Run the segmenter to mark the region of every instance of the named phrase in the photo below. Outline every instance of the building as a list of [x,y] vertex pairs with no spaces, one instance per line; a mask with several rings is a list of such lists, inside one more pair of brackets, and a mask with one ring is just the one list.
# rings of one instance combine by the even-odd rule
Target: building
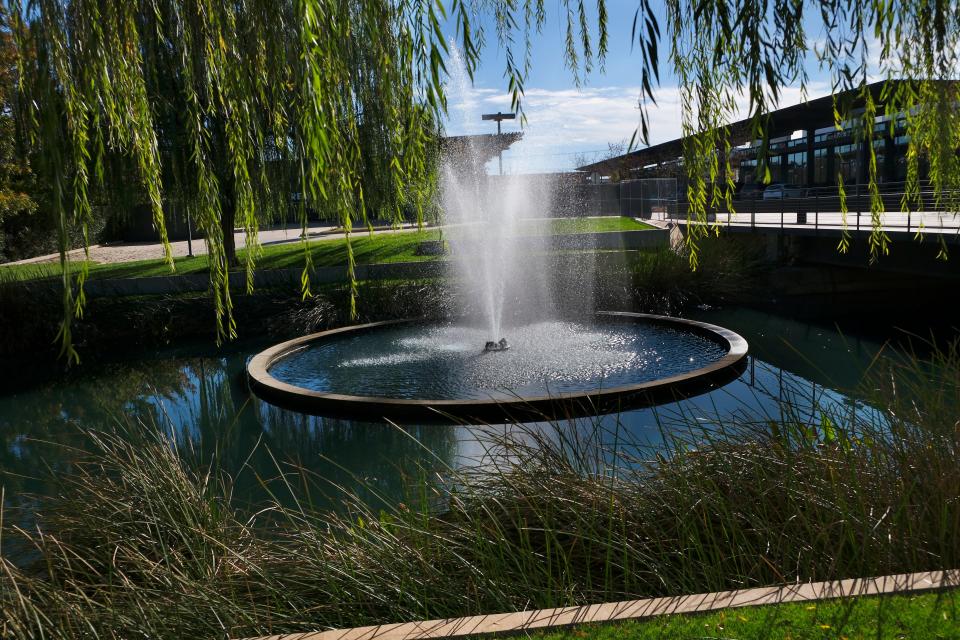
[[441,152],[446,162],[455,169],[462,172],[468,172],[479,175],[485,174],[485,165],[523,137],[522,132],[508,132],[508,133],[453,136],[442,137],[440,144]]
[[[815,99],[767,114],[768,139],[766,143],[770,182],[807,187],[831,187],[837,185],[839,175],[847,186],[867,183],[869,148],[856,133],[861,121],[854,116],[864,113],[864,100],[849,92]],[[676,139],[613,158],[579,167],[579,171],[589,174],[595,184],[632,178],[675,177],[681,183],[686,183],[682,154],[682,139]],[[880,116],[875,119],[873,144],[877,162],[878,182],[884,184],[903,182],[906,178],[906,159],[907,139],[904,120],[901,114],[891,123],[892,117]],[[738,193],[758,190],[763,179],[758,174],[758,157],[763,142],[750,139],[751,120],[742,120],[729,125],[731,145],[730,163]],[[834,101],[850,103],[853,120],[838,130],[834,123]],[[880,114],[884,112],[882,90],[884,82],[867,85]],[[922,180],[926,167],[920,166]]]

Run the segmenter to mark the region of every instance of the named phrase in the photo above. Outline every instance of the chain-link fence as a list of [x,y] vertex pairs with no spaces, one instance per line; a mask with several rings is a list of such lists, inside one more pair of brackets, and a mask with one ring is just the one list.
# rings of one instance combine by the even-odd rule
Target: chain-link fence
[[526,206],[525,216],[532,217],[628,216],[650,219],[665,219],[677,216],[677,178],[650,178],[627,180],[615,183],[593,184],[585,182],[581,175],[572,173],[487,176],[486,187],[489,191],[488,198],[493,199],[504,196],[521,198]]
[[619,215],[651,219],[667,219],[675,216],[677,212],[677,180],[673,178],[648,178],[642,179],[626,180],[611,184],[589,185],[587,202],[588,215]]
[[620,215],[650,219],[664,219],[674,216],[677,210],[677,182],[675,178],[651,178],[647,179],[626,180],[619,183]]

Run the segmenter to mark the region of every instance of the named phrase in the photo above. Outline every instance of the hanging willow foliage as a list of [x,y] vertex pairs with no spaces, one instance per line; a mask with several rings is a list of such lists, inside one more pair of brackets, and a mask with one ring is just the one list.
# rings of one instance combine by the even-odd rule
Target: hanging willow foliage
[[[187,212],[207,241],[218,341],[235,335],[228,273],[235,262],[234,227],[245,230],[246,289],[253,289],[253,269],[259,254],[257,226],[284,214],[293,196],[304,228],[310,208],[338,221],[348,231],[371,215],[399,220],[403,214],[420,220],[431,195],[432,161],[443,104],[442,81],[446,45],[440,29],[444,8],[436,1],[367,2],[339,1],[108,0],[12,0],[4,5],[4,21],[18,48],[21,92],[32,145],[41,147],[60,220],[65,314],[59,337],[66,357],[77,360],[70,333],[71,320],[83,312],[86,263],[73,270],[67,255],[67,232],[73,224],[86,229],[91,217],[91,191],[115,193],[131,181],[111,181],[119,164],[135,175],[141,200],[148,203],[171,270],[174,266],[166,231],[164,206]],[[309,295],[309,251],[304,251],[303,295]],[[354,282],[352,253],[347,268]]]
[[[234,226],[246,230],[246,290],[252,289],[259,224],[282,213],[295,192],[304,228],[308,206],[337,219],[348,232],[371,213],[399,221],[405,211],[420,220],[435,188],[436,137],[445,109],[446,23],[454,24],[456,42],[471,78],[487,41],[483,24],[494,25],[514,109],[522,112],[524,86],[532,64],[531,41],[548,19],[542,0],[31,0],[5,0],[3,21],[17,45],[24,121],[43,158],[59,214],[65,298],[60,340],[67,357],[76,359],[70,335],[71,318],[83,313],[85,265],[73,276],[65,249],[71,223],[85,228],[91,216],[91,192],[116,193],[116,166],[135,177],[173,269],[164,221],[165,201],[188,211],[208,242],[218,340],[235,336],[228,274],[235,257]],[[766,114],[777,107],[785,87],[807,88],[806,63],[816,55],[830,75],[835,93],[850,92],[864,108],[853,110],[854,100],[836,100],[836,126],[859,123],[854,132],[870,151],[868,173],[873,227],[869,244],[873,258],[889,252],[872,141],[879,102],[887,115],[906,114],[908,175],[903,209],[920,206],[920,163],[926,163],[936,202],[951,211],[960,210],[960,118],[956,83],[960,5],[946,2],[863,0],[663,0],[663,5],[637,0],[631,32],[639,52],[640,120],[635,140],[649,141],[649,113],[660,77],[661,54],[678,77],[690,217],[705,223],[708,209],[723,203],[732,210],[731,123],[745,97],[753,138],[767,140]],[[564,60],[577,85],[607,54],[609,14],[604,0],[561,0],[558,18],[565,29]],[[688,239],[692,267],[697,267],[697,241],[709,228],[691,224]],[[877,76],[889,81],[878,102],[866,87]],[[304,243],[303,295],[309,295],[310,254]],[[348,250],[347,269],[356,294],[352,253]],[[760,171],[768,170],[761,150]],[[845,233],[840,250],[850,245]]]
[[[831,78],[836,129],[851,128],[855,141],[867,150],[867,192],[870,197],[871,231],[868,241],[871,261],[889,252],[890,239],[883,229],[884,206],[877,180],[877,161],[873,142],[879,133],[877,116],[889,117],[884,124],[892,135],[898,116],[905,118],[907,140],[907,185],[901,205],[904,212],[920,208],[919,163],[925,162],[936,204],[954,216],[960,209],[960,123],[958,69],[960,46],[960,4],[947,2],[862,0],[667,0],[666,16],[670,35],[670,60],[680,79],[684,158],[688,180],[689,218],[705,223],[708,207],[723,201],[731,212],[730,126],[736,115],[735,97],[746,98],[751,138],[761,141],[757,170],[769,181],[766,153],[768,113],[777,108],[784,88],[799,87],[805,97],[808,83],[805,64],[815,57]],[[843,236],[837,249],[847,251],[850,239],[846,226],[846,196],[841,175],[836,176],[844,219]],[[697,267],[697,239],[706,232],[706,225],[691,225],[688,240],[692,267]],[[878,113],[878,100],[867,86],[878,79],[884,83],[878,99],[885,109]],[[652,21],[650,6],[643,0],[637,15]],[[651,32],[640,36],[641,44],[649,48],[657,39]],[[948,257],[944,235],[939,234],[940,258]]]
[[[258,252],[257,226],[283,214],[293,195],[305,231],[310,208],[338,221],[347,232],[347,270],[352,287],[351,312],[355,309],[356,282],[349,235],[356,223],[367,223],[369,214],[398,221],[405,217],[420,221],[436,190],[437,135],[445,108],[445,60],[449,54],[443,24],[452,19],[469,73],[475,71],[484,39],[478,12],[494,7],[497,36],[507,52],[507,73],[517,109],[530,63],[530,38],[544,22],[543,1],[490,3],[471,0],[243,0],[5,0],[1,20],[16,44],[23,118],[33,146],[40,149],[59,219],[65,312],[58,337],[68,361],[78,360],[71,337],[71,321],[83,313],[87,260],[74,272],[67,253],[69,229],[78,224],[85,234],[92,216],[92,192],[103,194],[106,201],[129,203],[131,176],[142,201],[147,201],[170,268],[174,269],[163,208],[186,211],[207,242],[218,341],[235,337],[229,275],[235,261],[234,228],[244,229],[246,288],[251,291]],[[579,28],[582,53],[572,44],[567,53],[589,68],[592,57],[584,7],[576,28],[568,2],[571,35]],[[310,254],[304,241],[303,296],[310,295]],[[605,50],[606,32],[601,28],[599,54]]]

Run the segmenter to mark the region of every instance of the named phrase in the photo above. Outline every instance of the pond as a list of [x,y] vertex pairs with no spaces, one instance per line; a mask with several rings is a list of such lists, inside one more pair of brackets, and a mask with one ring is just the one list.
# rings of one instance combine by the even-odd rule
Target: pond
[[[326,481],[327,493],[313,496],[319,505],[337,507],[340,486],[356,490],[367,500],[403,500],[405,479],[424,470],[472,464],[484,454],[484,444],[470,427],[433,425],[388,425],[309,416],[280,409],[252,397],[245,386],[245,361],[266,344],[248,343],[217,351],[206,345],[167,351],[83,369],[61,380],[0,396],[0,432],[3,436],[0,464],[6,506],[32,506],[28,494],[43,496],[55,490],[51,477],[68,472],[86,442],[81,429],[127,429],[136,422],[168,430],[181,442],[192,444],[182,450],[206,463],[211,460],[236,479],[235,498],[256,502],[266,496],[264,486],[294,466],[307,469]],[[849,393],[882,345],[877,339],[840,334],[836,329],[748,309],[700,311],[690,316],[737,331],[750,342],[751,358],[741,378],[711,393],[673,405],[600,418],[637,438],[655,443],[661,436],[661,416],[678,411],[705,415],[761,417],[780,415],[780,400],[788,398],[815,423],[819,418],[816,406],[827,405],[856,411],[857,402]]]

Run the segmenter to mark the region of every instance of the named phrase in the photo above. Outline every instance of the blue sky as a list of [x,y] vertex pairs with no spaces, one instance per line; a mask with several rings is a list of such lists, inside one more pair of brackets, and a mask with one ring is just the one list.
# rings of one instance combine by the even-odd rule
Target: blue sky
[[[592,161],[607,152],[608,144],[629,141],[639,122],[638,100],[640,96],[640,51],[631,50],[631,27],[637,2],[633,0],[608,0],[609,28],[609,49],[604,73],[596,69],[582,86],[576,87],[571,73],[563,64],[566,21],[561,0],[546,0],[547,18],[541,33],[533,39],[533,67],[527,82],[524,102],[528,123],[524,130],[524,139],[504,154],[504,171],[510,173],[571,170],[581,158]],[[472,87],[459,89],[455,78],[450,84],[451,104],[446,126],[451,135],[495,132],[495,123],[480,121],[480,113],[510,110],[510,100],[503,75],[504,57],[498,46],[491,21],[481,63]],[[679,137],[680,121],[677,82],[666,60],[662,59],[660,65],[660,85],[656,90],[658,106],[651,109],[651,144]],[[829,94],[827,78],[812,59],[807,66],[811,81],[808,86],[808,98]],[[801,101],[800,91],[786,91],[781,103],[785,106]],[[808,36],[815,39],[823,35],[811,24]],[[519,123],[504,122],[504,131],[519,129]],[[661,10],[659,14],[661,31],[667,26]],[[666,56],[667,44],[661,41],[661,57]],[[590,10],[595,12],[595,2],[588,0]],[[596,15],[592,14],[592,25],[596,26]],[[454,25],[450,20],[450,35]]]

